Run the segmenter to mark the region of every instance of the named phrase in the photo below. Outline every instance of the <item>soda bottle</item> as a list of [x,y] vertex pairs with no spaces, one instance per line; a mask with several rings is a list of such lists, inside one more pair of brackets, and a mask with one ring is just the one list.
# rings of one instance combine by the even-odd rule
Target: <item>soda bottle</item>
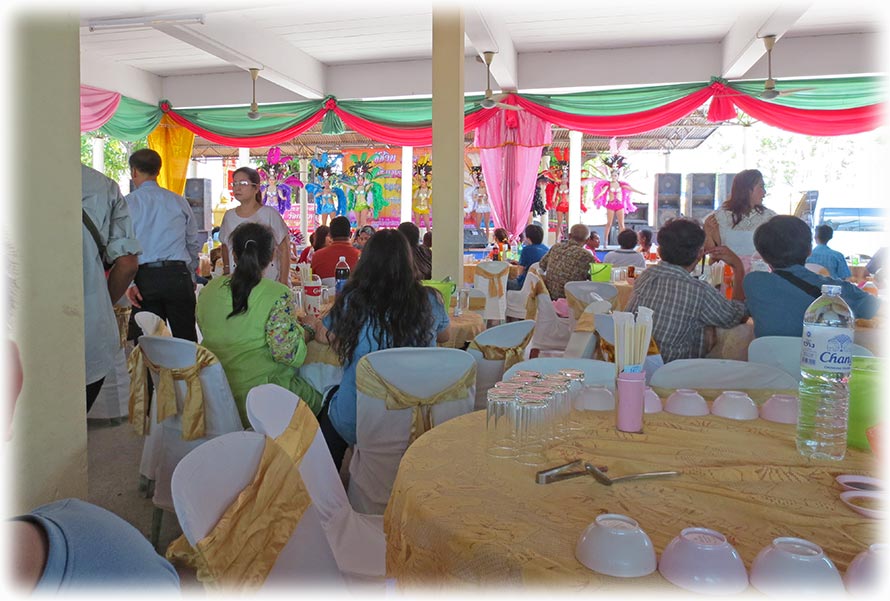
[[350,272],[350,268],[344,256],[340,256],[338,262],[335,267],[335,292],[339,294],[349,277]]
[[799,385],[799,412],[796,439],[797,449],[802,455],[818,459],[840,460],[844,458],[846,449],[849,396],[848,381],[851,369],[851,346],[853,342],[854,318],[851,310],[841,297],[841,285],[823,285],[821,289],[822,295],[811,304],[804,315],[801,354],[801,377]]

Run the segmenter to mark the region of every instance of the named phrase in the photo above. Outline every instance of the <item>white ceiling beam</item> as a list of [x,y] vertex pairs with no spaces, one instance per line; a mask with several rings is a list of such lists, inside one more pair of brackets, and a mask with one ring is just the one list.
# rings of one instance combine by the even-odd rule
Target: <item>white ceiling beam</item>
[[505,25],[502,17],[477,5],[465,8],[465,34],[480,58],[484,52],[489,51],[496,53],[491,65],[491,74],[500,89],[514,91],[518,88],[518,59],[516,50],[511,37]]
[[[249,105],[251,98],[251,81],[249,73],[242,71],[235,71],[228,73],[168,76],[163,78],[163,97],[169,100],[174,108],[238,105]],[[295,93],[263,79],[257,79],[256,94],[258,103],[262,104],[286,102],[294,102],[303,99],[296,96]]]
[[[860,33],[823,36],[793,37],[787,36],[777,43],[772,52],[772,66],[773,76],[779,80],[793,78],[813,78],[833,76],[883,75],[886,71],[886,65],[882,62],[886,55],[882,52],[883,36],[877,33]],[[744,75],[744,79],[765,79],[767,75],[767,61],[765,55]]]
[[[432,61],[428,59],[419,60],[372,63],[356,63],[328,66],[327,71],[328,92],[340,99],[379,98],[414,96],[432,96]],[[464,88],[466,94],[482,94],[485,88],[485,67],[474,60],[474,56],[465,57],[464,68]]]
[[317,99],[325,96],[325,68],[323,64],[280,38],[273,36],[246,19],[233,22],[224,15],[210,13],[205,16],[204,24],[188,25],[167,24],[154,26],[157,30],[211,54],[245,70],[254,67],[262,68],[259,76],[299,95],[305,99]]
[[118,62],[110,61],[81,50],[80,61],[80,83],[103,89],[118,92],[125,96],[151,104],[157,104],[163,97],[162,78],[142,70]]
[[[778,40],[805,14],[811,2],[805,3],[786,3],[775,8],[769,8],[762,12],[745,14],[737,20],[721,42],[722,65],[721,72],[722,77],[729,79],[741,78],[766,52],[762,38],[769,35],[775,35]],[[764,7],[754,3],[753,7]]]

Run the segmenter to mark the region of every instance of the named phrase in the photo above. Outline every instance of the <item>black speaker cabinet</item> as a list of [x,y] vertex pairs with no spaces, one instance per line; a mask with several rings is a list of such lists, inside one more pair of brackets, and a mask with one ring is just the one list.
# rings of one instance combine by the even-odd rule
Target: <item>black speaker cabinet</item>
[[655,180],[654,193],[652,205],[650,210],[654,212],[654,223],[656,228],[660,227],[668,220],[674,218],[679,217],[681,213],[681,174],[677,173],[662,173],[655,175]]
[[692,173],[686,175],[686,185],[684,210],[684,214],[688,217],[702,222],[707,215],[715,210],[716,173]]
[[464,249],[485,248],[488,244],[488,240],[484,228],[478,229],[474,227],[464,227]]
[[190,178],[186,180],[185,193],[185,197],[189,204],[196,218],[198,229],[209,230],[213,227],[212,222],[212,210],[211,179]]
[[679,197],[681,193],[681,173],[661,173],[655,175],[655,196],[675,196]]
[[631,222],[648,224],[649,214],[649,204],[646,202],[634,202],[636,210],[630,213],[626,213],[625,218],[625,223]]

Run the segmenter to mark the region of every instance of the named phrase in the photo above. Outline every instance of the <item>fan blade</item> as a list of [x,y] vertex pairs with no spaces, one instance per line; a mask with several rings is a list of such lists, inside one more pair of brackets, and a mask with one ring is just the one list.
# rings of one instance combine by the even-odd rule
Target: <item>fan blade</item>
[[500,108],[506,109],[508,110],[519,111],[524,110],[520,107],[515,105],[505,104],[507,103],[496,102],[495,105]]
[[797,88],[782,90],[778,90],[778,95],[782,96],[794,94],[800,92],[814,90],[818,88],[810,87],[805,87],[803,88]]
[[302,116],[298,114],[286,113],[260,113],[260,117],[290,117],[292,118],[299,117]]

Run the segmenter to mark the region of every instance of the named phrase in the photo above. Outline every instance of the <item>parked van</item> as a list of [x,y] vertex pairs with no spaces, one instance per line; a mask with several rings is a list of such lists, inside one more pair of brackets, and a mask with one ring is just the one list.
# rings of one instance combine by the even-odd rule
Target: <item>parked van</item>
[[816,203],[813,224],[814,233],[816,226],[826,224],[833,228],[834,234],[829,246],[849,258],[855,255],[872,255],[882,246],[887,246],[887,215],[885,210],[877,199],[865,199],[848,193],[843,194],[851,200],[839,200],[837,196],[829,191],[821,191]]

